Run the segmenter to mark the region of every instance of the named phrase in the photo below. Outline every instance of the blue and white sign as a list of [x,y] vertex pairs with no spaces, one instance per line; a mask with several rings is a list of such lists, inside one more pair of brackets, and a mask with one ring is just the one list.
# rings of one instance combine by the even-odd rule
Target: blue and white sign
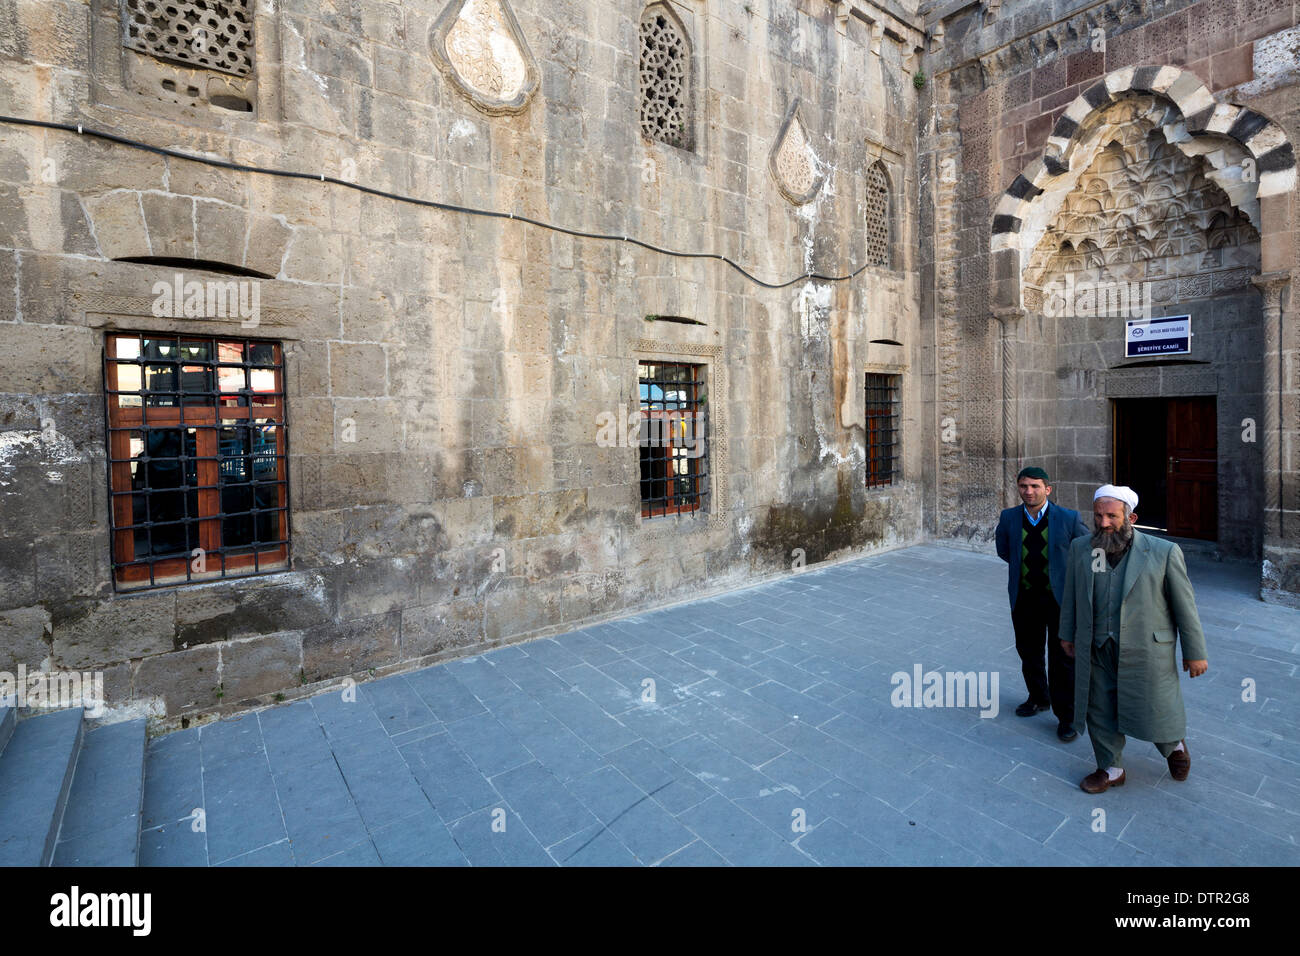
[[1182,315],[1142,320],[1130,320],[1126,322],[1125,357],[1135,357],[1190,353],[1191,329],[1191,315]]

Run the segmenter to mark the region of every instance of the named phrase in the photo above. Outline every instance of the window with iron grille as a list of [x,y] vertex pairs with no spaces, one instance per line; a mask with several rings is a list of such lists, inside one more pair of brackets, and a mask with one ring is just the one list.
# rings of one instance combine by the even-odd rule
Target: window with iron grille
[[639,385],[641,424],[639,443],[642,517],[695,513],[706,508],[709,483],[706,435],[706,386],[703,365],[674,362],[640,361],[639,366]]
[[122,42],[127,48],[164,60],[192,67],[196,66],[238,76],[249,76],[252,71],[252,0],[122,0]]
[[260,340],[149,333],[113,334],[107,336],[104,354],[112,553],[115,585],[119,588],[151,587],[285,569],[288,565],[287,430],[281,344]]
[[690,120],[691,51],[685,30],[665,4],[654,4],[643,12],[640,24],[640,49],[639,68],[641,101],[640,122],[643,133],[649,138],[688,150],[693,148]]
[[899,432],[901,375],[867,373],[865,377],[866,443],[866,487],[889,486],[899,475]]

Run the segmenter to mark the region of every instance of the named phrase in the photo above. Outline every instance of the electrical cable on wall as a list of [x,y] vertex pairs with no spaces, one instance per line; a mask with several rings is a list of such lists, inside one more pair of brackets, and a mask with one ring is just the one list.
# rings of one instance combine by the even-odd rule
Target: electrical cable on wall
[[805,273],[784,282],[769,282],[759,278],[728,257],[717,253],[677,251],[663,248],[630,236],[588,232],[545,222],[519,214],[474,208],[399,194],[325,175],[254,166],[186,153],[175,149],[155,146],[112,133],[77,124],[67,124],[0,115],[0,123],[72,132],[163,156],[200,163],[229,170],[333,184],[391,200],[462,214],[515,221],[579,238],[630,243],[656,253],[675,258],[716,260],[722,262],[754,283],[767,289],[782,289],[799,283],[813,280],[836,283],[852,280],[865,271],[867,264],[846,275],[832,276],[814,272]]

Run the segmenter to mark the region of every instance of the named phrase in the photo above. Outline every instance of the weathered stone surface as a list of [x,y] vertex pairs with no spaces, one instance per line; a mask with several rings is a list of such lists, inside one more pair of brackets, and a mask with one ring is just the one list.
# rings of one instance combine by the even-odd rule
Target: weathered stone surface
[[470,649],[484,642],[482,603],[470,600],[457,600],[445,604],[409,607],[402,610],[401,627],[401,657],[410,659],[456,649]]
[[391,612],[337,624],[327,624],[306,630],[302,636],[302,664],[305,678],[308,683],[352,673],[393,663],[399,659],[401,611]]
[[221,684],[224,694],[223,703],[233,703],[290,688],[301,679],[303,633],[296,630],[271,634],[221,645]]
[[147,657],[139,665],[134,677],[133,696],[138,699],[161,698],[167,715],[174,715],[226,703],[226,694],[220,685],[219,664],[219,649],[214,646],[203,646]]
[[250,219],[245,254],[240,263],[246,267],[273,276],[280,274],[286,249],[292,236],[292,230],[282,222],[267,216],[255,216]]
[[398,557],[371,561],[364,564],[346,564],[330,570],[339,615],[342,620],[370,617],[417,603],[419,592],[417,580],[420,573],[419,563],[415,558]]
[[140,205],[143,211],[148,232],[150,255],[183,258],[194,258],[195,203],[193,198],[167,194],[145,193],[140,195]]
[[79,328],[21,325],[8,325],[5,329],[6,358],[0,369],[0,392],[20,394],[52,394],[75,392],[90,392],[100,387],[97,380],[100,376],[96,355],[94,337],[89,330]]
[[247,213],[238,207],[215,202],[196,202],[194,212],[195,258],[215,262],[236,264],[242,260],[245,246],[247,229]]
[[24,607],[36,603],[38,592],[35,567],[33,542],[21,536],[0,536],[0,608]]
[[318,574],[291,573],[259,578],[232,579],[195,588],[177,590],[176,596],[176,640],[188,644],[219,642],[277,629],[298,629],[321,623],[333,617],[333,602],[323,577]]
[[108,590],[105,586],[109,575],[108,564],[110,553],[106,534],[98,533],[64,533],[37,539],[35,546],[35,564],[42,599],[46,601],[61,601],[98,594],[104,596]]
[[149,254],[149,239],[139,192],[118,190],[101,196],[89,196],[83,200],[102,255],[110,259]]
[[130,659],[162,654],[173,650],[176,630],[174,593],[165,591],[159,593],[121,594],[103,602],[84,602],[62,611],[53,621],[53,656],[58,667],[73,668],[114,663]]
[[382,346],[333,343],[330,347],[330,370],[332,394],[339,397],[365,398],[386,394],[387,360],[386,350]]
[[0,671],[16,674],[18,665],[22,664],[29,670],[37,670],[49,655],[50,614],[43,607],[25,607],[0,612]]
[[485,596],[483,625],[486,639],[490,642],[496,641],[518,634],[534,631],[558,623],[561,619],[561,593],[563,585],[549,582],[534,582],[531,586],[492,591]]

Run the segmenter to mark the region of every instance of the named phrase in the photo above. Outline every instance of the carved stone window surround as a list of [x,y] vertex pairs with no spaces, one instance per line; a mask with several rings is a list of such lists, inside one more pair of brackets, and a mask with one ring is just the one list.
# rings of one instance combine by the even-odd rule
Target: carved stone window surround
[[260,116],[274,113],[279,99],[273,82],[264,82],[267,62],[277,54],[264,46],[275,31],[266,29],[268,19],[260,14],[256,0],[249,0],[251,49],[245,74],[162,58],[125,45],[126,33],[122,20],[123,0],[92,0],[90,32],[91,48],[89,79],[91,105],[158,117],[169,121],[219,130],[233,123],[256,122]]
[[705,379],[708,389],[708,445],[710,485],[708,511],[688,517],[663,516],[642,519],[638,507],[635,522],[637,540],[650,541],[679,537],[683,534],[714,533],[726,528],[728,503],[727,484],[730,471],[727,422],[728,382],[726,365],[722,360],[722,346],[691,344],[668,340],[643,338],[635,341],[632,347],[634,354],[629,373],[635,382],[639,362],[652,357],[666,362],[679,361],[705,365]]

